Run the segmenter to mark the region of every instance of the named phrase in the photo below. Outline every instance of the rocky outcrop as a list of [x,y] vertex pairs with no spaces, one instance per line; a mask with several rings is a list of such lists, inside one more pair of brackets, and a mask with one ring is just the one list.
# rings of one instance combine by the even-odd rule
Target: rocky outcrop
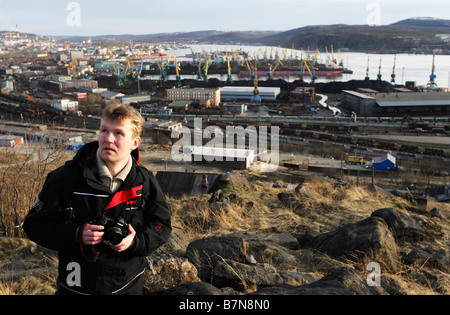
[[[371,295],[404,294],[406,285],[394,276],[404,264],[433,263],[443,271],[436,273],[409,272],[420,280],[428,278],[433,279],[437,288],[443,283],[450,281],[450,277],[444,267],[449,265],[445,244],[431,246],[422,242],[437,240],[442,237],[437,226],[421,216],[412,215],[392,208],[375,210],[371,216],[363,220],[345,225],[329,232],[318,234],[308,232],[303,235],[291,235],[279,233],[240,232],[219,236],[213,236],[195,240],[187,246],[185,256],[197,270],[200,281],[181,284],[157,293],[162,294],[232,294],[276,295],[328,295],[332,294],[345,295]],[[278,198],[287,204],[291,196],[282,195]],[[377,274],[370,267],[371,263],[380,268]],[[373,276],[378,276],[378,283],[371,280]]]
[[261,289],[251,294],[256,295],[277,295],[281,294],[286,295],[384,295],[388,294],[380,287],[368,285],[367,277],[358,271],[347,267],[343,267],[332,270],[325,276],[319,280],[302,286],[275,286]]
[[371,217],[366,219],[352,224],[346,225],[333,231],[319,235],[303,242],[301,248],[313,248],[334,258],[350,260],[356,263],[362,262],[366,265],[371,262],[376,262],[383,266],[387,271],[394,272],[398,271],[399,255],[399,249],[391,232],[385,222],[381,219],[377,217]]
[[[450,286],[448,244],[439,225],[440,220],[447,220],[430,215],[420,215],[393,208],[384,208],[374,211],[370,217],[323,233],[307,231],[301,235],[242,231],[219,236],[211,236],[191,241],[181,228],[175,228],[168,242],[147,258],[147,269],[145,275],[145,293],[155,295],[359,295],[407,294],[410,285],[395,275],[401,273],[405,274],[416,283],[433,287],[434,292],[448,294]],[[0,241],[0,279],[14,279],[18,281],[29,275],[40,277],[57,276],[57,259],[55,254],[25,239],[2,237]],[[37,294],[52,294],[56,291],[47,285],[39,289]],[[282,202],[288,202],[292,196],[279,196]],[[380,269],[373,269],[370,264],[374,264]],[[372,281],[375,276],[379,282]]]

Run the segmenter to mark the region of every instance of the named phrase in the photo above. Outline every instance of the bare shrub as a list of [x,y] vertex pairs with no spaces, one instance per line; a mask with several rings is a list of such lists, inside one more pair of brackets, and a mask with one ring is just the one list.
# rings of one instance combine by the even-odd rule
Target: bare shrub
[[38,146],[17,148],[3,148],[1,151],[1,159],[3,163],[0,166],[2,169],[0,176],[0,234],[8,236],[23,237],[24,235],[20,227],[24,218],[33,205],[48,174],[52,170],[61,165],[67,155],[65,151],[60,147],[47,148],[43,144]]

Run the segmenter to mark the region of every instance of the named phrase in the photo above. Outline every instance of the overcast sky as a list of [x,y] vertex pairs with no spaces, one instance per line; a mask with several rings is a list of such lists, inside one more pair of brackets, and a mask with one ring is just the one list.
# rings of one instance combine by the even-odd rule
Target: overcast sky
[[65,0],[0,0],[0,30],[19,31],[44,35],[79,35],[88,36],[114,34],[145,34],[183,32],[206,30],[273,30],[282,31],[312,25],[353,24],[387,25],[410,17],[429,17],[450,19],[450,6],[448,0],[380,0],[376,1],[352,0],[229,0],[222,1],[212,0],[149,0],[145,1],[131,0],[79,0],[75,1]]

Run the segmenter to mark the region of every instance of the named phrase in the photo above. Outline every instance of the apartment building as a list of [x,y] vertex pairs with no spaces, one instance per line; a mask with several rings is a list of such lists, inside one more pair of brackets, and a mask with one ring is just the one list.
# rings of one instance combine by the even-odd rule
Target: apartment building
[[164,95],[167,101],[186,100],[199,101],[207,107],[214,106],[219,106],[221,99],[220,89],[212,89],[196,88],[192,89],[178,88],[169,89],[165,90]]

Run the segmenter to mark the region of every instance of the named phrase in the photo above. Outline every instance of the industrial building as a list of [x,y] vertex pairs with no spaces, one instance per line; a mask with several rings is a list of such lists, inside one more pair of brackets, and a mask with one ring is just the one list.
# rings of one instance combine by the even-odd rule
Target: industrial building
[[374,115],[381,114],[386,115],[393,114],[397,115],[408,114],[435,114],[437,113],[450,115],[450,93],[440,92],[411,92],[371,93],[364,93],[353,91],[343,90],[341,103],[343,108],[354,112],[358,115]]
[[24,140],[22,136],[10,135],[4,135],[0,134],[0,147],[13,147],[22,146],[24,142]]
[[[245,87],[239,86],[233,87],[229,86],[225,86],[220,89],[221,97],[222,101],[230,101],[243,100],[250,101],[254,94],[254,87]],[[277,87],[258,87],[259,93],[261,100],[268,100],[275,101],[281,91],[281,89]]]
[[174,197],[180,197],[184,195],[193,196],[205,194],[209,193],[215,182],[220,176],[220,174],[215,174],[195,172],[184,172],[162,171],[156,173],[156,178],[164,194]]
[[67,99],[63,99],[59,100],[53,100],[51,104],[51,106],[55,108],[56,110],[63,111],[75,112],[78,111],[79,106],[79,102],[78,101],[74,101]]
[[190,102],[189,100],[175,100],[177,101],[173,101],[168,107],[174,112],[181,112],[189,110]]
[[51,80],[46,83],[48,89],[54,92],[62,92],[70,90],[76,88],[94,88],[92,89],[98,88],[98,82],[94,80],[84,79],[79,79],[75,80],[59,80],[61,81]]
[[395,171],[396,167],[396,161],[395,157],[388,153],[385,154],[379,157],[374,157],[372,160],[373,169],[375,170],[382,171]]
[[310,104],[312,103],[315,96],[315,88],[313,87],[297,87],[295,90],[290,92],[289,101],[292,102],[308,103]]
[[168,121],[164,121],[156,119],[149,119],[144,122],[144,128],[145,128],[162,131],[170,135],[173,130],[180,130],[181,132],[182,127],[182,123],[180,122]]
[[255,160],[255,151],[253,150],[242,149],[226,148],[220,148],[200,146],[192,146],[192,153],[191,157],[193,162],[202,163],[206,163],[211,166],[215,166],[234,169],[248,169]]
[[230,113],[235,114],[239,115],[244,114],[247,110],[247,105],[245,104],[241,104],[225,103],[227,104],[223,104],[223,111],[226,112],[232,112]]
[[221,99],[221,89],[212,89],[196,88],[192,89],[182,88],[174,88],[172,89],[168,89],[164,91],[164,97],[169,101],[186,100],[195,101],[199,101],[207,107],[214,106],[219,106]]
[[150,102],[151,100],[151,96],[147,94],[140,94],[136,95],[118,96],[117,99],[123,104],[139,103],[143,103]]

